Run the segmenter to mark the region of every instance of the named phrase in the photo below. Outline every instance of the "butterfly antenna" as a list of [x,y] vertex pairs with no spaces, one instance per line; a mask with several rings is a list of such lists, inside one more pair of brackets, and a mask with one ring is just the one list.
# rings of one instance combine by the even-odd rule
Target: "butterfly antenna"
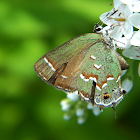
[[103,24],[104,23],[100,21],[94,25],[94,29],[100,25],[102,26]]

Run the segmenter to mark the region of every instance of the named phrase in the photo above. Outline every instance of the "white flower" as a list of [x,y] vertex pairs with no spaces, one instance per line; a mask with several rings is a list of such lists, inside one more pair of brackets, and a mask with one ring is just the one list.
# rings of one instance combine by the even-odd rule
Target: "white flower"
[[94,107],[93,109],[93,113],[96,117],[97,116],[101,113],[101,110],[98,108],[100,107]]
[[102,21],[109,26],[110,26],[110,31],[112,28],[112,31],[110,35],[113,39],[117,40],[122,37],[123,34],[127,39],[130,39],[132,37],[133,33],[133,27],[129,21],[128,18],[133,12],[131,7],[128,5],[122,4],[117,8],[119,9],[115,9],[115,12],[113,8],[111,11],[112,12],[107,12],[101,15],[100,17],[101,21]]
[[91,109],[95,108],[94,107],[90,101],[87,106],[87,109],[91,110]]
[[130,15],[129,15],[128,19],[131,24],[135,27],[139,29],[140,29],[140,13],[134,13]]
[[127,70],[122,70],[122,76],[126,74]]
[[71,114],[66,112],[63,117],[64,120],[69,120],[74,116],[72,115]]
[[63,99],[60,103],[61,107],[62,105],[62,110],[64,111],[68,111],[71,106],[70,101],[70,100],[66,98],[67,99]]
[[122,88],[127,91],[127,93],[132,89],[133,85],[133,81],[127,78],[122,82]]
[[76,116],[80,117],[84,116],[85,112],[85,109],[83,108],[78,108],[76,111]]
[[140,60],[140,47],[137,47],[133,46],[129,49],[127,49],[123,51],[123,55],[128,58],[136,60]]
[[140,46],[140,30],[135,32],[134,33],[134,34],[130,41],[131,45],[138,46]]
[[[140,31],[135,31],[135,33],[133,31],[133,27],[140,29],[140,13],[133,13],[136,12],[140,12],[140,1],[138,0],[114,0],[114,8],[109,12],[104,13],[100,16],[100,20],[106,24],[105,30],[107,30],[110,37],[114,39],[115,43],[116,43],[118,48],[123,49],[127,49],[131,47],[131,45],[138,46],[140,46]],[[134,35],[132,34],[134,33]]]
[[84,123],[85,123],[86,119],[86,117],[78,117],[77,121],[79,125],[80,123],[80,125]]
[[67,93],[67,98],[68,98],[73,101],[78,101],[79,99],[78,91],[76,91],[72,93]]

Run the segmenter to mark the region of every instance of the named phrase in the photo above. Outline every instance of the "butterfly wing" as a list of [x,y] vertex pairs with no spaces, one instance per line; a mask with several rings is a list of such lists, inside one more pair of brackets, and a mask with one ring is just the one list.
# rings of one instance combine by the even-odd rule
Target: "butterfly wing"
[[[82,64],[82,66],[80,70],[80,75],[78,78],[78,90],[80,95],[84,100],[91,101],[93,104],[98,105],[101,107],[115,106],[116,104],[120,102],[124,95],[122,91],[121,84],[121,69],[120,62],[121,56],[117,57],[118,56],[115,51],[109,48],[106,43],[101,40],[98,41],[98,42],[92,46],[86,55],[86,56]],[[121,64],[123,64],[122,68],[127,68],[127,62],[123,59],[122,58]]]
[[42,79],[49,84],[54,86],[59,89],[61,89],[65,91],[72,92],[77,90],[77,82],[80,70],[84,59],[91,46],[96,43],[100,35],[92,33],[88,33],[74,38],[51,51],[46,54],[37,61],[34,67],[35,70]]
[[121,70],[124,70],[129,68],[129,64],[126,62],[124,58],[117,53],[115,53],[116,56],[120,64],[121,68]]
[[37,73],[41,76],[44,81],[53,86],[66,92],[78,92],[83,99],[90,101],[94,104],[101,106],[109,106],[117,103],[121,100],[123,96],[121,90],[121,80],[120,82],[121,74],[121,66],[123,69],[127,68],[126,61],[116,54],[112,49],[108,48],[106,43],[102,40],[99,34],[89,33],[90,34],[85,34],[75,38],[65,43],[44,55],[44,56],[37,61],[34,67]]

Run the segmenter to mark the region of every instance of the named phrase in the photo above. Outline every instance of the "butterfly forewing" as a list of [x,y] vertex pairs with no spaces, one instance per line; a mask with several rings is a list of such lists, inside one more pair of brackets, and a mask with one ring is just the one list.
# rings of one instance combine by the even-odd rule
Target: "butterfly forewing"
[[77,90],[77,82],[79,74],[80,68],[81,70],[82,63],[87,53],[92,45],[96,43],[99,36],[98,34],[90,33],[89,33],[74,38],[58,47],[44,55],[44,56],[37,61],[34,67],[39,76],[49,84],[54,85],[55,87],[69,92]]

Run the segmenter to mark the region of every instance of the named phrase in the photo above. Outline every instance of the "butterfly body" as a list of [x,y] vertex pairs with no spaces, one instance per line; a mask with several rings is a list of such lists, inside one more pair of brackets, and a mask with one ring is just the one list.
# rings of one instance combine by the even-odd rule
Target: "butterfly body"
[[111,40],[107,41],[102,33],[101,34],[95,33],[88,33],[74,38],[58,47],[51,51],[46,54],[37,61],[35,65],[35,70],[42,79],[49,84],[52,85],[58,89],[62,90],[71,94],[75,92],[79,94],[81,98],[92,103],[94,105],[100,106],[101,108],[110,106],[113,107],[120,102],[123,98],[125,92],[121,89],[121,69],[127,69],[128,65],[126,61],[119,55],[115,51]]

